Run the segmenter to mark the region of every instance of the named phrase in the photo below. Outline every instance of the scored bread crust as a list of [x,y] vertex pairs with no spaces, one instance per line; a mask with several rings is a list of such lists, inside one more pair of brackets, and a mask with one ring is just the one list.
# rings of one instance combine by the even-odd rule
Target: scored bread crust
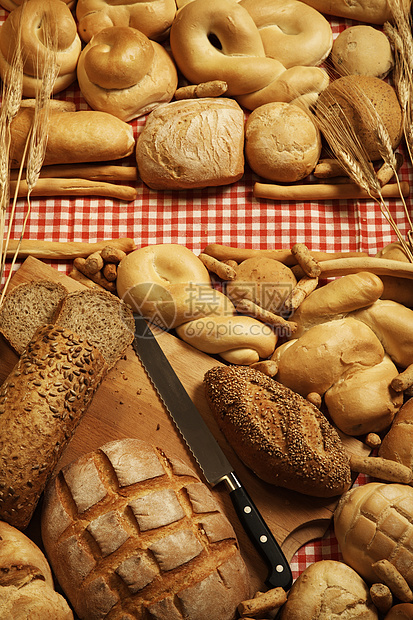
[[110,442],[64,467],[46,488],[41,522],[43,542],[54,573],[80,618],[91,620],[109,617],[113,620],[145,619],[162,620],[209,620],[213,618],[227,620],[235,619],[237,605],[250,596],[249,577],[240,553],[234,531],[209,489],[186,463],[141,440],[130,438]]
[[264,481],[314,496],[329,497],[340,494],[349,488],[351,480],[349,461],[338,434],[323,414],[304,398],[260,372],[249,367],[214,367],[205,373],[204,382],[207,400],[222,431],[240,459]]
[[51,325],[46,325],[37,332],[0,388],[0,518],[20,529],[25,529],[30,521],[41,494],[61,455],[69,441],[107,371],[107,365],[99,351],[71,331]]

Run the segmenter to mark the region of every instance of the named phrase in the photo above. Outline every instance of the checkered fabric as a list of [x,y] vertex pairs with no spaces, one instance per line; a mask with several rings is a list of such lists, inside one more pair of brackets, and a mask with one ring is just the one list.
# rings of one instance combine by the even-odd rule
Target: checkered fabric
[[[150,190],[140,182],[137,183],[138,196],[135,201],[128,203],[102,198],[63,198],[33,199],[24,238],[53,241],[81,241],[90,242],[119,237],[132,237],[139,247],[151,244],[174,243],[183,244],[198,254],[209,243],[261,249],[288,248],[297,242],[305,243],[310,249],[324,251],[364,251],[374,255],[381,247],[397,239],[374,201],[339,201],[283,203],[253,198],[253,183],[261,180],[246,167],[244,177],[234,185],[193,191],[163,192]],[[292,561],[294,578],[310,563],[324,558],[340,559],[340,553],[331,527],[323,539],[308,544],[297,552]],[[402,201],[398,200],[390,200],[386,204],[404,236],[409,228]],[[27,208],[27,202],[21,198],[18,202],[10,237],[17,239],[20,235]],[[88,108],[76,84],[55,98],[74,101],[79,110]],[[331,20],[334,37],[352,23],[344,20]],[[400,174],[401,180],[411,181],[412,169],[406,158]],[[145,117],[131,122],[136,137],[144,126]],[[52,266],[68,274],[71,264],[53,261]],[[6,18],[8,13],[0,8],[0,25]],[[409,197],[406,204],[411,213],[412,203]],[[130,158],[127,165],[135,165],[134,159]],[[15,270],[21,265],[18,260]]]

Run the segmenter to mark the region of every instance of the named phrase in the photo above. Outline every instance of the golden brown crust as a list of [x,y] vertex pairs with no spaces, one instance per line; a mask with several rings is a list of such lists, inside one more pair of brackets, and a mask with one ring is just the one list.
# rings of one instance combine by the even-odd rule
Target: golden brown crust
[[350,473],[349,462],[338,434],[319,410],[303,398],[253,368],[229,367],[215,367],[206,373],[204,380],[206,395],[212,411],[228,441],[241,459],[261,478],[267,482],[315,496],[328,497],[340,494],[348,488],[350,483]]

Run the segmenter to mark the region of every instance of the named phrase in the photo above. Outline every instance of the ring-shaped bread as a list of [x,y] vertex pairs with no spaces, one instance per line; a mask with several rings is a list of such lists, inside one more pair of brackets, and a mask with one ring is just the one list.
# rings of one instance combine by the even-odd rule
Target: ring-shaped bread
[[298,0],[241,0],[240,5],[244,7],[252,17],[260,33],[266,55],[281,62],[287,69],[294,66],[318,66],[326,59],[332,49],[333,41],[331,25],[323,15],[311,7]]
[[81,52],[77,68],[77,76],[80,89],[85,99],[92,109],[107,112],[127,122],[150,112],[160,104],[169,102],[173,97],[178,81],[177,71],[174,63],[167,51],[158,43],[151,40],[141,32],[128,26],[112,26],[101,31],[93,37]]
[[82,39],[86,42],[103,29],[114,26],[129,26],[137,29],[144,33],[148,38],[158,41],[166,39],[177,10],[175,0],[78,0],[76,7],[76,12],[79,33]]
[[[42,73],[45,65],[50,62],[51,53],[55,54],[55,61],[58,68],[58,73],[53,90],[53,94],[59,93],[69,86],[76,78],[76,68],[81,49],[81,42],[77,32],[76,23],[68,6],[61,0],[28,0],[9,14],[0,30],[0,73],[3,80],[13,61],[13,56],[19,41],[18,32],[21,24],[21,51],[23,62],[23,97],[35,97],[42,77]],[[56,50],[52,50],[53,46],[48,39],[50,33],[56,34]]]

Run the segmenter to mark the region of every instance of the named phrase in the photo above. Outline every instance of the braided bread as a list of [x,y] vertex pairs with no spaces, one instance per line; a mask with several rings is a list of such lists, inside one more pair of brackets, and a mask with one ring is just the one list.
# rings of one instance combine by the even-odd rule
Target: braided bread
[[166,50],[158,43],[152,41],[144,34],[134,28],[126,26],[112,26],[102,30],[91,39],[80,55],[77,70],[78,83],[85,99],[94,110],[107,112],[126,122],[150,112],[161,103],[167,103],[172,99],[178,83],[177,71],[173,62]]
[[326,72],[318,67],[295,66],[287,69],[278,59],[267,57],[259,31],[252,17],[246,9],[234,0],[210,0],[207,4],[202,0],[194,0],[179,10],[171,28],[170,40],[173,56],[180,70],[187,79],[195,84],[212,80],[224,80],[228,85],[227,94],[236,98],[242,106],[252,109],[271,101],[281,101],[290,102],[298,99],[306,101],[311,100],[327,87],[329,80]]
[[44,23],[49,23],[50,31],[56,34],[57,42],[56,61],[59,71],[53,89],[54,94],[62,91],[70,85],[76,78],[76,67],[81,49],[81,42],[77,32],[76,24],[68,6],[61,0],[29,0],[24,4],[18,7],[10,13],[0,30],[0,75],[4,80],[8,70],[13,61],[13,55],[19,40],[17,34],[21,22],[21,50],[23,61],[23,97],[35,97],[40,83],[43,69],[45,65],[49,61],[51,51],[47,39],[47,28]]
[[76,7],[79,34],[86,43],[96,34],[107,27],[118,26],[128,26],[138,29],[149,38],[157,41],[165,39],[168,33],[176,12],[175,0],[124,0],[124,2],[115,0],[78,0]]

